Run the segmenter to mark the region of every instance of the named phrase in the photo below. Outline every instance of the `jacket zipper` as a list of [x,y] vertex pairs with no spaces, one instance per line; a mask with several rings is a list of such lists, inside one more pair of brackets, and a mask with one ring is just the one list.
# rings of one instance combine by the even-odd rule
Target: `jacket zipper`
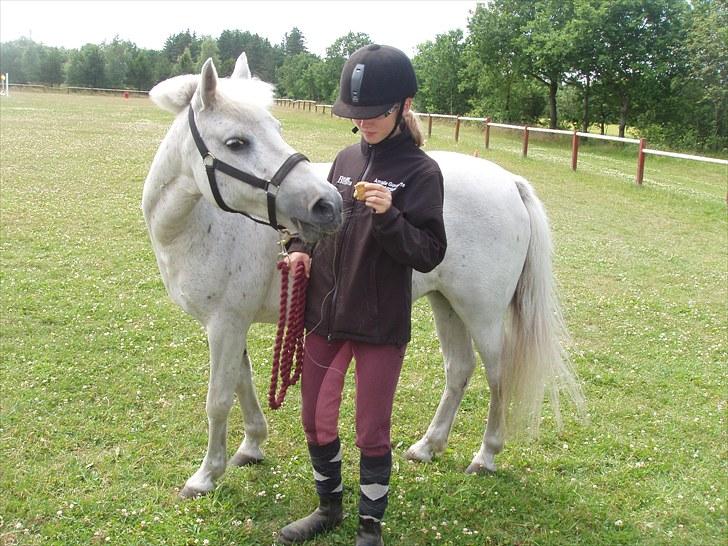
[[[347,222],[341,235],[337,255],[338,259],[335,265],[335,284],[329,312],[328,329],[327,339],[330,343],[332,339],[332,333],[333,319],[335,312],[338,289],[338,285],[340,277],[340,271],[343,260],[343,254],[348,246],[344,244],[346,240],[351,222]],[[375,153],[374,145],[368,144],[368,150],[369,154],[362,173],[359,177],[357,181],[365,180],[372,164]]]

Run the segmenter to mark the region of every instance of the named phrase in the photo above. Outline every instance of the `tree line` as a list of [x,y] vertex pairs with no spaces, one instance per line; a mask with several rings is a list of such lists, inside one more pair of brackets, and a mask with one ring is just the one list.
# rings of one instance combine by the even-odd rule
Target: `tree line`
[[[421,87],[414,104],[419,111],[490,117],[495,121],[603,131],[614,123],[623,137],[628,127],[651,142],[685,149],[725,150],[728,146],[728,4],[723,0],[492,0],[487,4],[479,4],[469,17],[467,33],[455,29],[419,45],[413,60]],[[212,57],[222,76],[230,73],[239,54],[245,50],[253,74],[276,85],[279,96],[332,103],[337,97],[340,71],[349,54],[372,41],[368,34],[351,32],[335,40],[321,57],[308,51],[304,34],[295,27],[277,45],[254,33],[238,30],[224,30],[219,37],[199,36],[188,30],[169,36],[161,51],[139,48],[133,43],[116,38],[109,43],[87,44],[77,50],[44,46],[26,38],[0,44],[0,71],[10,73],[12,82],[147,90],[161,80],[175,75],[198,72],[206,59]]]

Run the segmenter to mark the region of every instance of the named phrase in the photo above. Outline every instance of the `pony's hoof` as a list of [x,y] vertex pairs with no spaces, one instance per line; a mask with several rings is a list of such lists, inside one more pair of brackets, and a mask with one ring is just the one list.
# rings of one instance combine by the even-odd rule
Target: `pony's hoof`
[[408,449],[404,455],[404,458],[419,463],[428,463],[432,460],[432,456],[428,453],[424,453],[420,450],[418,450],[413,446]]
[[422,444],[422,442],[418,442],[409,448],[405,453],[405,458],[412,461],[419,462],[427,463],[431,462],[433,456],[431,450],[427,448],[427,446]]
[[472,462],[467,468],[465,472],[468,474],[484,475],[491,474],[496,472],[496,468],[495,464],[487,465],[482,463],[478,463]]
[[263,459],[251,456],[246,454],[241,453],[237,453],[229,460],[229,466],[233,466],[240,467],[262,463]]
[[195,499],[204,496],[209,492],[196,489],[189,486],[185,485],[183,489],[179,493],[179,498],[186,500]]

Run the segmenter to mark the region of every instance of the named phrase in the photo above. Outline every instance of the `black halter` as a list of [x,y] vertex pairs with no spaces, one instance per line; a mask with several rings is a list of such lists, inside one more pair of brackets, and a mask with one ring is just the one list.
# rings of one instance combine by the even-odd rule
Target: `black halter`
[[[240,170],[216,158],[207,148],[196,126],[194,112],[190,105],[188,115],[190,129],[194,140],[203,160],[212,193],[217,204],[222,210],[243,215],[258,223],[271,226],[278,230],[285,229],[277,224],[275,208],[275,200],[281,183],[285,177],[300,161],[309,161],[302,153],[295,153],[289,156],[274,175],[270,181],[262,179]],[[219,190],[215,176],[215,170],[219,170],[236,179],[266,191],[269,222],[255,218],[245,212],[233,209],[225,203]]]

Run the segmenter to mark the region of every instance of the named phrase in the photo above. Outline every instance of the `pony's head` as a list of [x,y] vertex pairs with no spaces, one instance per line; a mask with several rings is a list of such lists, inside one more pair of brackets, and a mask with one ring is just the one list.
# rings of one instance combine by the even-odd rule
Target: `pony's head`
[[342,221],[342,200],[336,189],[324,179],[282,139],[279,122],[268,112],[273,99],[273,86],[251,76],[244,52],[238,59],[231,78],[219,78],[211,58],[205,62],[199,75],[178,76],[161,82],[150,91],[150,97],[160,107],[179,115],[176,124],[177,146],[185,151],[180,155],[190,171],[201,194],[218,207],[282,225],[309,241],[317,240],[323,234],[338,229]]

